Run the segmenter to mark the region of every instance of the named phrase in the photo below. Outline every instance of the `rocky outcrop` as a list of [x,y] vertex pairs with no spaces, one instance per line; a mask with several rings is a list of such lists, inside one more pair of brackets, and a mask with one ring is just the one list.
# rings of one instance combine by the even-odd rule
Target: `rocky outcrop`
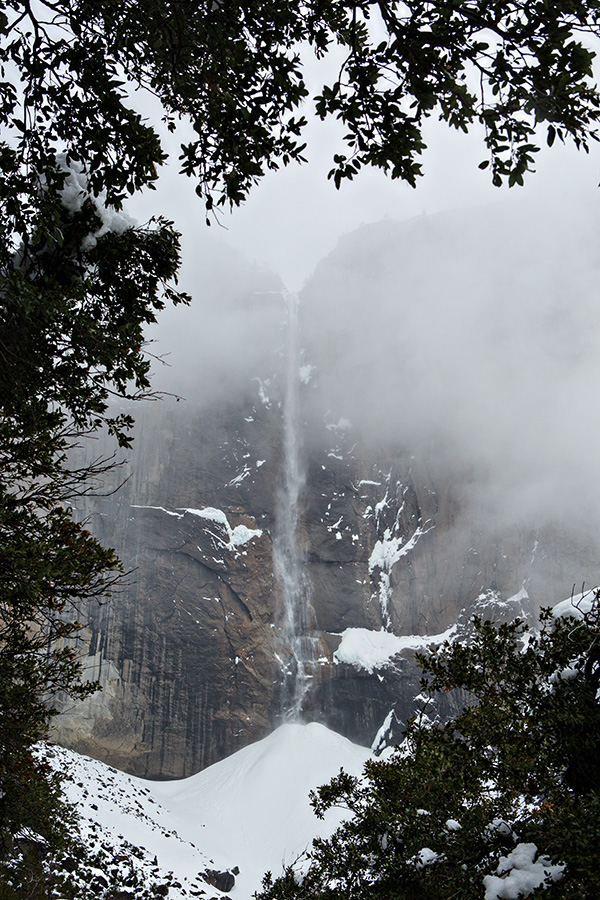
[[[86,609],[85,656],[87,674],[103,683],[103,691],[60,716],[55,731],[56,740],[140,776],[162,778],[187,776],[266,734],[281,717],[282,686],[290,655],[284,637],[281,587],[273,575],[273,548],[283,465],[284,309],[277,296],[249,292],[231,298],[224,313],[229,323],[242,319],[242,333],[232,337],[221,369],[200,359],[186,361],[196,386],[185,403],[167,399],[140,409],[133,453],[118,477],[127,479],[118,492],[87,500],[82,511],[101,540],[117,549],[130,573],[125,586],[109,601]],[[491,515],[485,502],[478,513],[471,496],[481,474],[464,454],[454,456],[446,438],[420,423],[411,434],[398,427],[374,427],[383,416],[381,395],[365,417],[357,372],[351,373],[352,397],[339,387],[348,370],[347,349],[356,339],[344,334],[346,320],[320,315],[323,291],[333,292],[337,270],[347,274],[358,243],[342,246],[307,289],[303,302],[305,352],[298,380],[300,401],[297,425],[305,474],[297,536],[308,576],[316,654],[303,707],[304,718],[324,723],[360,743],[371,744],[378,734],[392,739],[413,709],[418,680],[410,642],[400,655],[373,666],[337,653],[348,629],[420,636],[442,634],[476,607],[494,608],[497,615],[510,615],[567,597],[575,580],[595,583],[595,550],[552,523],[537,527],[533,516]],[[371,313],[361,327],[376,320],[372,300],[386,292],[372,270]],[[409,414],[404,401],[397,407],[393,393],[385,396],[391,418]],[[353,311],[357,293],[369,292],[366,281],[346,285]]]

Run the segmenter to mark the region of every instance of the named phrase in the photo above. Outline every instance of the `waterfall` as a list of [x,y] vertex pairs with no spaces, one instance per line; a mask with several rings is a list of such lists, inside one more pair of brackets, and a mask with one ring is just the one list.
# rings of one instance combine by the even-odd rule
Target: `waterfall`
[[300,356],[298,326],[298,296],[287,292],[284,296],[287,310],[287,333],[285,387],[283,407],[283,442],[282,471],[276,503],[274,553],[274,573],[280,587],[282,598],[283,638],[286,646],[287,658],[281,661],[283,676],[282,713],[287,718],[301,718],[302,704],[309,686],[315,657],[315,639],[311,637],[311,617],[310,586],[306,571],[304,551],[299,538],[299,524],[300,504],[305,478],[301,452],[301,434],[299,404],[299,378]]

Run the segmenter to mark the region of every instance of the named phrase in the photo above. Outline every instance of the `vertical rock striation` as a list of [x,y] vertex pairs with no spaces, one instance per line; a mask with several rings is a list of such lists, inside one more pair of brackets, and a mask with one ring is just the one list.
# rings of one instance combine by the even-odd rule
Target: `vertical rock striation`
[[[126,481],[118,492],[86,499],[81,512],[101,540],[116,548],[130,573],[126,587],[114,598],[83,611],[89,624],[82,649],[88,675],[101,681],[104,691],[59,716],[54,734],[59,742],[140,776],[166,778],[187,776],[268,733],[289,701],[289,666],[304,666],[302,689],[294,698],[305,719],[322,722],[360,743],[371,744],[378,734],[392,739],[413,709],[418,682],[413,657],[424,636],[442,635],[477,608],[509,616],[567,597],[575,580],[595,583],[596,549],[556,526],[491,514],[485,501],[478,510],[471,497],[480,474],[427,422],[417,427],[403,396],[398,400],[399,382],[378,385],[367,368],[381,338],[381,353],[402,352],[406,335],[389,336],[378,310],[390,283],[374,267],[352,268],[377,245],[396,273],[400,262],[412,304],[427,292],[417,277],[431,251],[430,229],[444,229],[439,221],[399,232],[395,226],[349,239],[325,262],[301,297],[302,353],[286,376],[285,310],[273,282],[247,272],[245,290],[224,289],[224,308],[204,325],[228,335],[219,356],[204,335],[204,353],[188,353],[188,401],[165,400],[139,409],[134,450],[118,477]],[[311,602],[300,618],[291,622],[285,606],[286,574],[273,560],[281,557],[282,527],[303,572],[291,573]],[[351,637],[382,646],[382,634],[408,638],[377,659],[344,651]],[[293,463],[304,471],[297,494],[287,487],[292,517],[277,517],[282,471]],[[289,385],[295,377],[298,403],[294,425],[302,433],[290,460]],[[410,390],[411,365],[430,351],[426,339],[407,353],[405,392]],[[345,313],[327,299],[335,294],[348,301]],[[310,636],[310,658],[294,644]]]

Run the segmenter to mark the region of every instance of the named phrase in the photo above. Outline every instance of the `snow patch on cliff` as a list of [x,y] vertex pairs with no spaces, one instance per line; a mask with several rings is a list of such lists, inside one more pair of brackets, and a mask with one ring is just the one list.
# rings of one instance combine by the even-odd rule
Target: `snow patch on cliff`
[[136,509],[147,509],[159,511],[163,512],[168,515],[174,517],[179,518],[183,518],[183,513],[181,513],[169,510],[161,506],[156,506],[140,505],[132,504],[131,508]]
[[221,526],[228,536],[228,542],[222,540],[227,549],[234,550],[252,540],[253,538],[262,536],[263,532],[261,529],[251,529],[244,525],[239,525],[232,529],[225,513],[219,509],[210,507],[202,509],[185,508],[183,512],[209,520]]
[[261,401],[264,406],[268,409],[271,407],[271,401],[267,393],[266,388],[271,382],[266,378],[264,382],[260,377],[256,377],[251,380],[258,382],[258,394]]
[[342,641],[333,655],[335,663],[345,663],[367,671],[371,673],[378,669],[391,665],[393,657],[405,650],[423,650],[433,644],[441,644],[445,641],[451,639],[456,632],[456,626],[452,626],[444,632],[436,635],[423,636],[417,635],[396,635],[388,631],[374,631],[362,628],[348,628],[342,634]]
[[393,535],[390,529],[386,529],[383,539],[377,541],[369,559],[369,572],[373,572],[374,568],[379,568],[387,572],[404,556],[408,554],[416,545],[420,537],[431,529],[424,526],[419,526],[408,540],[404,541],[403,536]]
[[178,518],[183,518],[186,513],[215,523],[228,536],[226,541],[223,536],[210,532],[211,536],[215,538],[226,549],[233,551],[246,544],[255,538],[261,537],[263,533],[262,529],[252,529],[245,525],[241,524],[232,528],[224,511],[216,508],[210,507],[201,509],[187,508],[179,508],[175,511],[171,511],[163,507],[155,506],[149,506],[133,505],[132,508],[157,510]]
[[[391,580],[392,569],[395,564],[414,549],[422,535],[436,527],[428,521],[425,525],[419,525],[409,539],[405,540],[403,536],[393,532],[399,528],[399,519],[402,508],[398,512],[393,530],[389,528],[385,529],[383,538],[377,541],[369,559],[369,572],[372,576],[375,569],[379,569],[379,599],[382,616],[385,625],[389,629],[391,625],[389,606],[393,591]],[[376,506],[377,522],[388,501],[388,494],[386,490],[385,498]]]
[[306,364],[299,367],[299,379],[303,384],[307,385],[311,382],[312,378],[312,373],[315,369],[315,366],[308,364]]

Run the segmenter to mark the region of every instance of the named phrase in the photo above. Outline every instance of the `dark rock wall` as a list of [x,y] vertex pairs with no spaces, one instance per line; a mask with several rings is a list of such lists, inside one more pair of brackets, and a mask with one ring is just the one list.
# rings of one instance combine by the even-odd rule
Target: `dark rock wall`
[[[226,321],[243,323],[222,353],[211,353],[210,334],[204,333],[204,351],[195,357],[193,335],[187,327],[187,401],[168,399],[139,408],[133,453],[107,490],[127,476],[119,492],[86,500],[81,510],[100,539],[118,551],[130,573],[127,584],[111,600],[82,612],[89,623],[82,651],[88,676],[100,680],[105,689],[77,707],[66,707],[55,727],[56,740],[140,776],[169,778],[189,775],[265,735],[279,721],[283,659],[281,591],[273,576],[273,542],[282,460],[284,310],[279,297],[257,301],[261,290],[273,290],[273,284],[246,272],[246,292],[223,287]],[[360,356],[353,372],[346,351],[361,330],[375,353],[376,299],[383,290],[374,265],[362,281],[351,268],[362,252],[369,257],[369,248],[355,239],[332,256],[305,292],[302,304],[306,371],[302,380],[299,428],[306,474],[298,532],[309,576],[318,658],[304,706],[304,717],[326,723],[356,741],[369,745],[391,713],[396,733],[412,710],[419,683],[411,651],[374,671],[334,659],[344,629],[390,630],[399,635],[437,635],[476,608],[494,609],[496,615],[513,615],[568,597],[574,581],[596,583],[597,550],[554,527],[532,527],[531,518],[511,521],[474,510],[468,494],[474,477],[469,461],[459,458],[426,427],[407,434],[390,385],[381,385],[373,418],[358,416],[366,401],[354,404],[341,383],[348,381],[355,395],[368,383],[367,356]],[[414,270],[430,264],[422,257],[430,235],[427,224],[417,225],[427,232],[409,272],[410,252],[395,258],[397,267],[407,266],[406,291],[423,294]],[[335,289],[349,294],[348,315],[332,314],[323,299]],[[401,352],[405,336],[387,334],[381,352]],[[396,428],[375,429],[386,405]],[[390,255],[405,239],[392,230],[388,233]],[[370,242],[387,247],[380,232]]]
[[[104,684],[103,692],[63,714],[55,727],[58,741],[144,777],[185,777],[266,734],[279,720],[282,646],[280,590],[273,577],[272,544],[278,470],[281,466],[280,407],[275,399],[268,407],[250,394],[242,405],[191,421],[180,405],[155,404],[142,410],[130,478],[116,494],[87,503],[86,513],[96,534],[117,549],[130,572],[127,585],[110,601],[88,609],[88,672]],[[479,522],[467,529],[458,524],[457,502],[447,485],[439,489],[407,454],[382,453],[375,462],[349,429],[329,429],[323,425],[321,449],[307,451],[307,480],[300,529],[307,559],[315,630],[320,637],[319,660],[304,707],[306,718],[323,722],[361,743],[370,744],[392,707],[401,721],[411,714],[417,681],[411,653],[393,667],[371,672],[333,660],[342,633],[346,628],[389,629],[398,634],[434,635],[444,631],[484,595],[506,599],[527,588],[525,604],[534,606],[569,595],[574,572],[593,578],[589,550],[571,547],[573,565],[565,575],[555,548],[565,544],[555,534],[512,530],[499,534]],[[255,535],[236,547],[230,537],[240,525]],[[543,592],[549,576],[555,581],[551,599]]]

